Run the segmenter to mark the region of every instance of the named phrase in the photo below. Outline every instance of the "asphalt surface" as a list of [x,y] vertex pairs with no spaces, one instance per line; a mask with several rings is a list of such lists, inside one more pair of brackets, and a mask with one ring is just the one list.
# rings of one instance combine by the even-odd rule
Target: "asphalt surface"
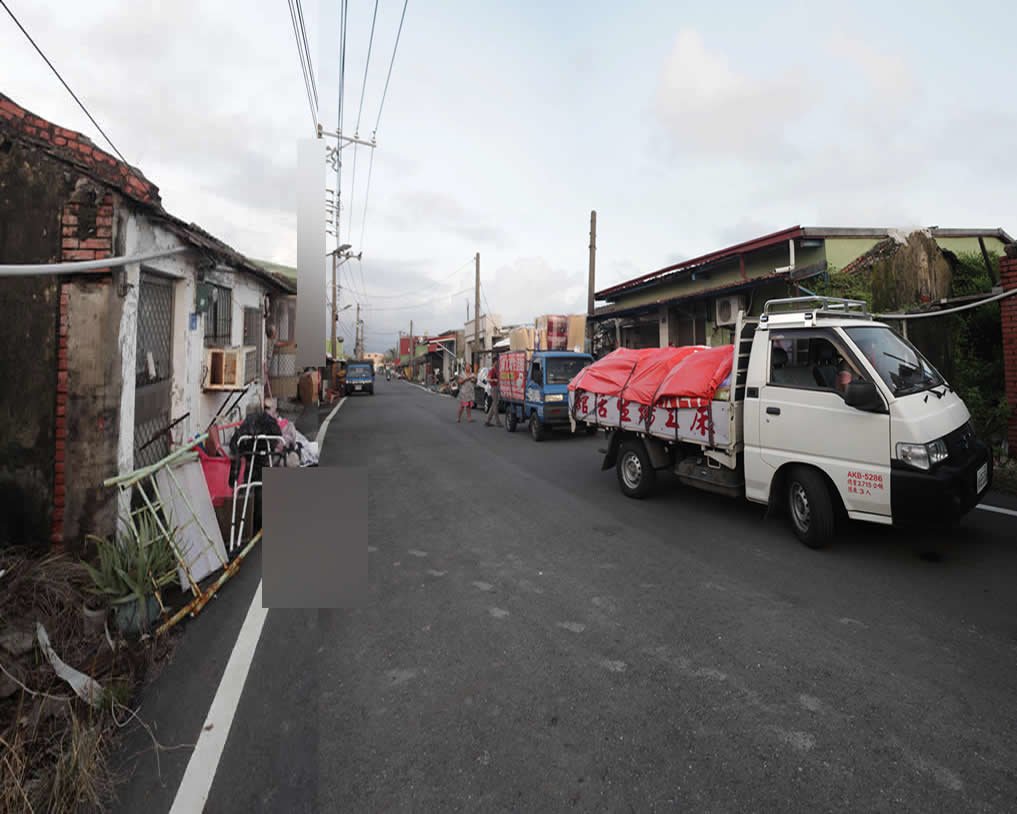
[[[783,523],[752,504],[684,489],[666,477],[645,502],[622,498],[612,472],[600,472],[602,438],[558,435],[538,445],[525,433],[455,422],[455,402],[402,382],[378,382],[376,395],[350,398],[330,425],[322,465],[369,464],[371,604],[351,611],[270,611],[206,808],[208,812],[529,811],[1013,811],[1017,795],[1017,602],[1017,518],[975,510],[956,532],[912,534],[861,524],[846,526],[830,550],[816,553],[800,545]],[[189,627],[174,659],[144,695],[141,711],[164,745],[194,742],[258,579],[250,567]],[[131,775],[121,789],[121,811],[167,811],[189,756],[187,748],[161,753],[158,769],[144,733],[133,732],[123,748]]]

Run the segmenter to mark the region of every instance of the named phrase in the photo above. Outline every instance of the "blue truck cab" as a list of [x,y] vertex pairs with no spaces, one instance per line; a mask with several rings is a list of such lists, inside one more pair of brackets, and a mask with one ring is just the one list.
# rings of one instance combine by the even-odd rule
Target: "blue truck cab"
[[[506,405],[506,427],[511,433],[519,423],[527,422],[532,438],[537,442],[542,441],[553,428],[570,427],[569,412],[568,384],[584,368],[593,363],[593,358],[588,354],[565,351],[538,351],[533,353],[527,364],[523,401],[508,401]],[[505,398],[504,388],[501,397]]]
[[347,363],[345,388],[346,394],[361,393],[374,394],[374,383],[375,375],[374,366],[371,361],[351,361]]

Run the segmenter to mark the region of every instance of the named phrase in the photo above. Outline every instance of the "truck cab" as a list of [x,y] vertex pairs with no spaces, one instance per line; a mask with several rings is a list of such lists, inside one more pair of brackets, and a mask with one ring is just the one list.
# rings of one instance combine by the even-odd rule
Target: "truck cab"
[[591,355],[566,351],[537,351],[527,361],[522,401],[508,402],[506,408],[506,426],[511,433],[519,423],[528,422],[531,435],[535,441],[542,441],[553,427],[570,427],[568,384],[582,369],[593,363]]
[[798,536],[809,539],[815,519],[826,526],[827,502],[840,503],[849,518],[885,524],[909,525],[916,522],[952,522],[973,508],[991,484],[992,462],[986,445],[975,438],[968,410],[956,392],[910,342],[864,312],[864,303],[817,301],[812,308],[798,300],[769,301],[754,333],[746,380],[744,411],[745,492],[747,499],[770,503],[782,499]]
[[354,360],[348,362],[346,368],[346,394],[359,393],[374,394],[374,381],[375,375],[373,362],[369,361],[362,361]]

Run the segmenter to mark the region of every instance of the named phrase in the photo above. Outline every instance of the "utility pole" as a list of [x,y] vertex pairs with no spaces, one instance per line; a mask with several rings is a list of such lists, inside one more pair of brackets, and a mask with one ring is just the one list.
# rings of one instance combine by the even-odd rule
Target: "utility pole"
[[410,324],[410,329],[408,351],[408,361],[410,365],[410,380],[413,381],[415,377],[414,358],[414,352],[413,323],[411,319]]
[[337,355],[337,333],[338,311],[337,261],[337,252],[332,252],[332,310],[331,341],[330,349],[333,360]]
[[481,359],[480,352],[479,322],[480,302],[480,257],[478,252],[475,257],[475,292],[474,315],[474,357],[473,364],[475,372]]
[[354,350],[355,356],[358,360],[362,358],[361,347],[361,331],[360,308],[360,304],[357,302],[356,309],[355,339]]
[[590,228],[589,259],[588,295],[587,314],[587,326],[588,352],[592,351],[593,327],[593,318],[595,310],[595,266],[596,244],[596,211],[591,211]]

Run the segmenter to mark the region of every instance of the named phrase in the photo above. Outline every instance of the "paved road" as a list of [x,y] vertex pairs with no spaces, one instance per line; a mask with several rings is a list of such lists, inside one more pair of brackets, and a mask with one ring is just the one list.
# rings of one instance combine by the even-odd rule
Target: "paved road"
[[[662,483],[647,502],[625,500],[612,474],[599,471],[601,439],[560,436],[538,446],[525,434],[454,422],[454,403],[402,382],[381,382],[374,397],[349,399],[329,429],[323,465],[366,460],[370,465],[371,605],[357,611],[270,611],[206,809],[211,812],[467,810],[900,811],[1012,811],[1017,794],[1017,617],[1017,519],[977,510],[952,538],[851,525],[828,552],[810,552],[758,507]],[[214,675],[254,588],[249,576],[183,640],[180,658],[151,689],[148,713],[168,708],[174,682],[193,683],[194,643],[215,638],[202,667]],[[163,755],[161,784],[149,765],[124,787],[123,810],[167,810],[188,755],[184,750]],[[193,741],[208,705],[175,700],[177,715],[159,731],[163,743]],[[201,681],[210,698],[217,680]]]

